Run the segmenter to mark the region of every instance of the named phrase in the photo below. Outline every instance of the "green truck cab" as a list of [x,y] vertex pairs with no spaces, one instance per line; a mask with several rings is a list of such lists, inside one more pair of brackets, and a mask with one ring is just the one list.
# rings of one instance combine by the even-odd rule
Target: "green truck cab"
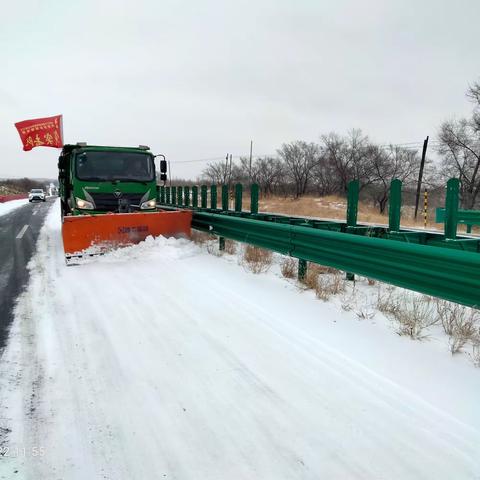
[[[84,143],[78,143],[74,145],[65,145],[60,155],[58,164],[59,172],[59,195],[61,199],[62,215],[91,215],[111,213],[130,213],[138,211],[147,212],[156,210],[157,186],[154,156],[147,147],[122,147],[90,146]],[[166,161],[162,160],[161,164],[162,180],[165,180]]]

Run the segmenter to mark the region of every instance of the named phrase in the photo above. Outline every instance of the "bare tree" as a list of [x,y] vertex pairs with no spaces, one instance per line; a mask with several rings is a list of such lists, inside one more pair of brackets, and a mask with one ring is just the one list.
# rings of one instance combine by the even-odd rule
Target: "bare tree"
[[259,186],[263,194],[273,194],[276,190],[278,186],[284,179],[284,166],[280,160],[272,157],[257,158],[252,166],[252,178]]
[[232,170],[227,161],[222,161],[224,162],[209,163],[202,173],[203,177],[210,182],[216,184],[229,184],[232,179]]
[[448,120],[441,125],[438,136],[439,145],[437,149],[440,154],[443,158],[444,175],[449,177],[454,176],[459,177],[461,181],[462,204],[465,208],[470,209],[474,208],[480,189],[480,177],[479,173],[480,163],[480,131],[474,119]]
[[393,179],[398,179],[405,183],[413,178],[418,171],[420,160],[415,150],[390,145],[389,149],[383,149],[377,146],[369,146],[369,160],[372,170],[372,181],[371,190],[373,195],[374,201],[378,206],[381,213],[384,213],[389,198],[390,188],[390,184]]
[[309,143],[302,141],[295,141],[288,144],[283,144],[278,153],[284,163],[285,173],[294,184],[295,198],[297,198],[305,193],[312,175],[312,170],[319,161],[320,157],[320,150],[317,144],[313,143]]
[[358,179],[362,188],[372,183],[373,169],[370,161],[371,149],[371,144],[367,136],[363,135],[360,129],[352,129],[346,137],[342,137],[335,133],[321,136],[323,157],[332,167],[338,182],[338,189],[339,193],[345,194],[350,180]]
[[470,86],[467,91],[467,98],[473,102],[475,106],[472,120],[474,129],[477,133],[480,132],[480,81]]

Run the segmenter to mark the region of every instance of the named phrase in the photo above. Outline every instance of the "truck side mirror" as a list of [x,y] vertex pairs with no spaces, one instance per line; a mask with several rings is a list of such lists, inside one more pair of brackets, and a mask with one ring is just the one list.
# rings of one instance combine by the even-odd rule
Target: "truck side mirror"
[[161,160],[160,163],[160,171],[163,175],[164,174],[167,172],[167,161],[165,160]]

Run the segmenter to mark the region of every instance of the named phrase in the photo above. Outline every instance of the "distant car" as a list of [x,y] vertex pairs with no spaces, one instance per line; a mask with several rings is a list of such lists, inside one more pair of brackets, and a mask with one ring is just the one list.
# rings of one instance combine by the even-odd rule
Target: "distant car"
[[45,192],[41,189],[32,189],[29,193],[29,202],[37,201],[41,201],[45,202],[46,201],[46,197]]

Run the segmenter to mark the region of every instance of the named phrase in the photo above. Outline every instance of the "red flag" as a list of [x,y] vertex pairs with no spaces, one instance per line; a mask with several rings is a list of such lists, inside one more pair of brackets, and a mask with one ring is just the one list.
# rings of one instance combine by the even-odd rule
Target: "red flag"
[[15,124],[23,144],[23,150],[28,151],[35,147],[42,146],[46,147],[63,148],[63,134],[62,115],[57,115],[59,116],[48,117],[22,121]]

